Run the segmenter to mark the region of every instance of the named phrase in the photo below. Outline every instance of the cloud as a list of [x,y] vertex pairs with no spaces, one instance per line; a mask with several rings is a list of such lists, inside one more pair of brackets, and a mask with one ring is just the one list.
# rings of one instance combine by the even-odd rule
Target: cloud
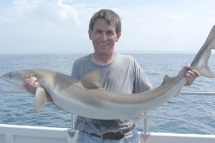
[[[123,34],[121,38],[121,42],[126,40],[126,44],[120,43],[118,47],[121,47],[117,50],[134,50],[165,51],[195,51],[199,49],[203,43],[209,32],[211,28],[214,24],[214,20],[215,16],[214,11],[215,6],[208,1],[203,4],[202,2],[196,3],[196,1],[190,1],[190,4],[170,5],[163,3],[150,4],[146,5],[141,5],[137,7],[131,7],[126,9],[122,8],[118,9],[123,21]],[[209,8],[203,9],[197,8],[202,5]]]
[[[122,17],[122,35],[117,45],[116,50],[121,51],[143,51],[141,50],[167,51],[182,50],[180,51],[192,50],[198,50],[199,46],[203,43],[215,21],[215,4],[214,0],[198,1],[187,0],[174,3],[168,0],[156,2],[157,1],[151,2],[137,1],[136,3],[132,3],[129,1],[121,2],[117,2],[113,5],[112,0],[100,1],[83,2],[68,0],[54,0],[50,1],[34,0],[17,0],[5,7],[0,7],[0,27],[1,48],[6,52],[13,51],[26,53],[49,52],[64,52],[66,53],[76,51],[91,51],[93,50],[91,42],[88,38],[88,24],[91,17],[94,13],[102,8],[110,8],[117,12]],[[19,51],[13,50],[19,48]]]
[[[75,48],[72,47],[80,46],[82,39],[88,40],[87,35],[88,23],[85,21],[90,18],[86,17],[89,15],[88,10],[83,11],[85,5],[68,5],[60,1],[54,0],[56,1],[47,2],[32,0],[33,1],[21,0],[16,0],[13,4],[9,9],[4,9],[4,12],[1,13],[0,21],[0,25],[2,29],[1,32],[4,35],[0,35],[1,40],[3,47],[4,52],[29,53],[57,52],[63,52],[73,51]],[[20,50],[16,51],[12,49],[16,49],[19,48]]]

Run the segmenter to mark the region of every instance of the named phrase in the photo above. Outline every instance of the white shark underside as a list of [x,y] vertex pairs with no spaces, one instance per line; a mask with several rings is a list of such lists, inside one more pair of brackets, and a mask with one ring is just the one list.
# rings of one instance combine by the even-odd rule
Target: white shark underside
[[[71,113],[88,118],[109,120],[116,119],[129,119],[134,122],[135,122],[142,118],[141,116],[137,116],[144,112],[152,110],[160,106],[165,103],[171,98],[178,95],[183,87],[186,83],[186,71],[174,77],[169,77],[166,75],[162,84],[158,87],[150,91],[140,93],[136,94],[120,94],[108,92],[103,89],[100,84],[100,76],[99,71],[95,71],[86,75],[86,76],[79,80],[73,78],[69,76],[56,72],[44,69],[28,69],[30,70],[25,70],[10,72],[6,74],[1,76],[0,78],[10,83],[18,86],[24,89],[23,85],[23,81],[27,78],[34,76],[37,77],[40,86],[37,87],[35,106],[36,112],[39,112],[43,105],[47,102],[51,102],[62,109]],[[211,72],[207,64],[212,49],[215,49],[215,27],[214,25],[209,35],[204,44],[192,62],[191,67],[194,70],[196,70],[203,76],[215,78],[215,74]]]

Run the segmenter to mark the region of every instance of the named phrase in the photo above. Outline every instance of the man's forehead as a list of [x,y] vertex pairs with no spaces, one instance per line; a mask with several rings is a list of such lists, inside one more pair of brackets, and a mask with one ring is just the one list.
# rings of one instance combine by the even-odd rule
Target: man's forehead
[[104,31],[109,30],[115,30],[115,25],[112,21],[109,25],[105,20],[106,19],[97,19],[94,24],[94,29],[96,30],[100,30]]
[[94,28],[94,31],[115,31],[115,29],[109,28],[111,29],[107,28],[103,29],[105,28]]

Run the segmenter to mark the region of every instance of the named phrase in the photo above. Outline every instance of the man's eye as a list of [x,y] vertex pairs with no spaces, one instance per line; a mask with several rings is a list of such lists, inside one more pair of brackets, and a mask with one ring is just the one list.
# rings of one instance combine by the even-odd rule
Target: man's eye
[[108,33],[107,31],[107,35],[113,35],[113,32],[109,31]]
[[97,31],[98,34],[99,32],[99,34],[103,32],[101,31]]

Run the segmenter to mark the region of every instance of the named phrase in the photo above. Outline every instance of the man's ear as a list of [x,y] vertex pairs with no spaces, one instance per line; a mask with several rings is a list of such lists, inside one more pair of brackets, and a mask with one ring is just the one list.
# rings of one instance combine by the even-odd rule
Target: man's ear
[[92,40],[91,38],[92,32],[91,30],[88,30],[89,39]]
[[118,42],[119,39],[121,35],[121,32],[120,32],[116,34],[117,36],[116,42]]

